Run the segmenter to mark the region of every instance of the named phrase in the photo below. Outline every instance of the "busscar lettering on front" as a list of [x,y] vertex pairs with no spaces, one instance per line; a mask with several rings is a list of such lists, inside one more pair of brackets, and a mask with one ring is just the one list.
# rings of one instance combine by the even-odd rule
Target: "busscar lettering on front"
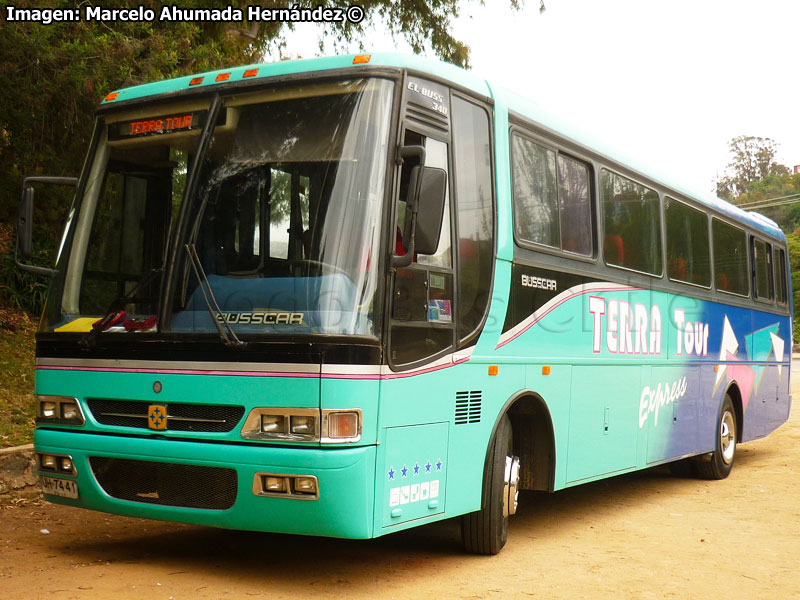
[[222,313],[217,316],[217,321],[233,324],[255,324],[274,325],[278,324],[297,325],[303,325],[304,313],[282,312],[269,312],[255,311],[253,312],[234,312]]

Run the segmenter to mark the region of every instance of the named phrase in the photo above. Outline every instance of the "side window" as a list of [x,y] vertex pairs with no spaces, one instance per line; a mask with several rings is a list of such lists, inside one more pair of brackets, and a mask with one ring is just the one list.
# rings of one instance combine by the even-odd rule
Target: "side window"
[[664,208],[666,227],[667,261],[667,272],[670,279],[707,287],[711,286],[710,251],[708,218],[705,213],[669,197],[665,197]]
[[494,253],[493,240],[494,226],[492,204],[491,152],[489,130],[490,126],[488,113],[483,108],[455,96],[452,101],[452,109],[454,146],[455,182],[457,206],[458,240],[457,247],[459,259],[457,316],[458,338],[463,341],[480,326],[489,303]]
[[535,143],[515,133],[511,139],[513,199],[516,238],[520,241],[543,245],[568,252],[588,256],[593,255],[592,214],[589,168],[583,163]]
[[714,218],[712,222],[713,249],[714,255],[715,287],[720,291],[745,296],[749,295],[747,256],[747,237],[745,231]]
[[775,277],[774,277],[777,301],[779,305],[786,305],[787,299],[787,288],[786,284],[787,280],[787,274],[786,255],[784,249],[775,248],[773,264]]
[[593,256],[592,211],[589,168],[586,164],[560,154],[558,158],[558,189],[562,242],[562,250],[586,256]]
[[771,246],[763,241],[755,238],[751,238],[752,242],[751,248],[754,280],[754,297],[759,300],[771,301],[773,297],[772,266],[772,257]]
[[601,193],[604,210],[604,257],[606,264],[625,268],[658,276],[662,274],[661,237],[661,213],[658,194],[653,190],[603,168],[601,172]]
[[518,135],[513,135],[511,144],[513,199],[515,218],[515,232],[519,240],[560,248],[560,225],[558,215],[558,207],[556,175],[556,153]]
[[[446,190],[445,211],[437,251],[431,255],[415,254],[409,267],[397,269],[395,275],[392,312],[390,350],[392,363],[397,365],[410,364],[435,355],[451,347],[454,340],[453,300],[454,294],[449,189]],[[410,232],[409,222],[406,218],[406,202],[411,170],[419,161],[407,160],[401,168],[399,191],[396,203],[395,255],[404,255],[407,251]],[[405,145],[423,145],[426,150],[426,165],[441,168],[448,172],[448,146],[443,142],[407,130],[404,139]]]

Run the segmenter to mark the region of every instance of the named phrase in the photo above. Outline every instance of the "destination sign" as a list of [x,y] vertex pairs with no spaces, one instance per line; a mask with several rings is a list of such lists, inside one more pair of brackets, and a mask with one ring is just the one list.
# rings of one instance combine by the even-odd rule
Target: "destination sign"
[[189,112],[114,123],[109,124],[109,139],[113,141],[147,136],[173,133],[202,128],[208,111]]

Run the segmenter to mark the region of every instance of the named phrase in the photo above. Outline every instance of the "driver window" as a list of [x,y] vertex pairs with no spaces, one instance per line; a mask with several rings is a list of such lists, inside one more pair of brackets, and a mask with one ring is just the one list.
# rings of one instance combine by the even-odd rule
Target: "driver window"
[[[394,285],[391,337],[391,363],[398,365],[413,363],[438,354],[453,346],[453,278],[449,184],[446,190],[444,216],[437,251],[431,255],[415,254],[409,267],[396,269]],[[411,169],[419,162],[415,159],[407,159],[402,167],[396,213],[395,254],[404,256],[408,248],[410,233],[410,216],[405,213]],[[425,166],[440,168],[448,172],[448,147],[446,143],[407,130],[403,141],[408,145],[423,145],[426,150]]]

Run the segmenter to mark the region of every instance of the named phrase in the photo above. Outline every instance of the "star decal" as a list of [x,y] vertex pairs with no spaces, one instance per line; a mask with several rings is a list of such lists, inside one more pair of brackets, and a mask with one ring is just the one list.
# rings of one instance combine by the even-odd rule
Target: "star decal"
[[406,478],[408,473],[408,469],[405,464],[402,468],[401,471],[401,476],[402,478]]
[[388,472],[388,479],[390,480],[394,480],[394,478],[396,471],[394,471],[393,467],[390,467],[390,469]]
[[429,460],[425,465],[425,472],[430,474],[432,465]]
[[420,467],[418,463],[417,462],[413,468],[413,474],[414,476],[418,476],[419,475]]
[[441,471],[443,464],[440,458],[439,460],[438,458],[437,463],[435,463],[436,467],[436,471]]

